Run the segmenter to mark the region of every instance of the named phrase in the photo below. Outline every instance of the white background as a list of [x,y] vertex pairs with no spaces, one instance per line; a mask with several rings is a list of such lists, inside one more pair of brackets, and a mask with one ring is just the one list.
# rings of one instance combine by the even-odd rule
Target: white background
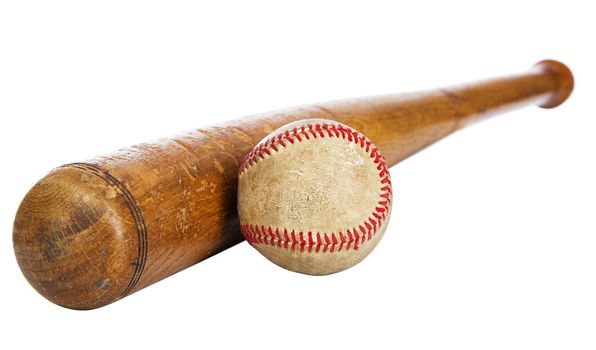
[[[0,274],[0,348],[227,348],[298,349],[321,348],[486,349],[594,349],[596,345],[596,156],[594,18],[589,1],[518,1],[346,2],[221,1],[208,4],[195,1],[1,1],[0,6]],[[89,312],[71,311],[47,302],[29,286],[16,265],[11,242],[12,221],[18,204],[30,187],[53,167],[148,140],[258,112],[329,99],[417,90],[520,71],[545,58],[559,59],[571,67],[576,77],[576,92],[564,106],[551,110],[529,107],[474,126],[453,135],[391,169],[396,196],[391,224],[382,243],[363,263],[343,273],[320,278],[290,273],[272,264],[244,243],[110,306]]]

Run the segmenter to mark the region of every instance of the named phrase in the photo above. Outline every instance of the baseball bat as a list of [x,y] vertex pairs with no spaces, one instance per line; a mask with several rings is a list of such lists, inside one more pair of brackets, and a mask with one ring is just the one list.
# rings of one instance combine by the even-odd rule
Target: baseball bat
[[523,73],[431,91],[336,101],[266,113],[126,148],[109,155],[56,168],[37,183],[25,196],[16,214],[13,231],[13,242],[16,258],[25,277],[38,292],[55,304],[74,309],[93,309],[109,304],[203,260],[241,241],[236,205],[237,175],[240,160],[266,135],[286,123],[304,118],[326,118],[345,123],[366,135],[380,148],[389,165],[393,165],[434,142],[471,123],[492,115],[531,104],[547,108],[556,107],[568,98],[573,88],[573,78],[569,69],[558,61],[544,60]]

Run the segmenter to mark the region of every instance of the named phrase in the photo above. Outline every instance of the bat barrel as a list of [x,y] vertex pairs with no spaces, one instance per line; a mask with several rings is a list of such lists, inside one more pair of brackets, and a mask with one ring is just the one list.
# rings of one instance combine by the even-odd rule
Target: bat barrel
[[557,106],[570,95],[574,81],[568,68],[555,61],[543,61],[526,73],[443,89],[409,94],[392,95],[337,101],[267,113],[127,148],[109,155],[56,168],[37,183],[24,198],[16,214],[13,231],[13,245],[18,264],[28,281],[39,293],[56,304],[75,309],[90,309],[104,306],[203,260],[241,241],[236,206],[237,174],[240,160],[266,135],[288,122],[310,118],[321,118],[337,120],[359,130],[379,146],[390,166],[460,128],[482,118],[533,103],[548,108]]

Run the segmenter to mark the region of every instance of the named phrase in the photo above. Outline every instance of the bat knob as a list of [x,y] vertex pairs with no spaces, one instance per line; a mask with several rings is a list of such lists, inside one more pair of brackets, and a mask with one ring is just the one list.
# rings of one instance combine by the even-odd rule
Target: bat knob
[[574,85],[574,79],[571,70],[564,64],[558,61],[552,60],[543,60],[534,65],[532,69],[539,72],[548,74],[554,81],[555,87],[549,98],[544,102],[538,105],[543,108],[553,108],[558,106],[564,102],[572,93]]
[[18,210],[13,227],[13,245],[18,264],[30,284],[47,299],[59,305],[74,309],[91,309],[111,303],[130,291],[131,278],[137,269],[135,263],[138,252],[135,218],[131,217],[130,204],[117,186],[99,173],[94,173],[89,169],[66,166],[54,170],[41,180],[27,193]]

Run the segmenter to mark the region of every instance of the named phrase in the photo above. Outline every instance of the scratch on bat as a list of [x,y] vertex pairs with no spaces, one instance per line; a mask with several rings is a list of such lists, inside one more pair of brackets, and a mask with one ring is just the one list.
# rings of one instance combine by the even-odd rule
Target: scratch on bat
[[197,129],[196,132],[201,134],[207,137],[209,140],[210,141],[217,146],[222,150],[225,150],[224,144],[221,142],[217,140],[217,138],[212,135],[211,134],[211,133],[205,130]]
[[224,174],[224,168],[220,162],[216,159],[214,159],[214,165],[218,172],[222,174]]

